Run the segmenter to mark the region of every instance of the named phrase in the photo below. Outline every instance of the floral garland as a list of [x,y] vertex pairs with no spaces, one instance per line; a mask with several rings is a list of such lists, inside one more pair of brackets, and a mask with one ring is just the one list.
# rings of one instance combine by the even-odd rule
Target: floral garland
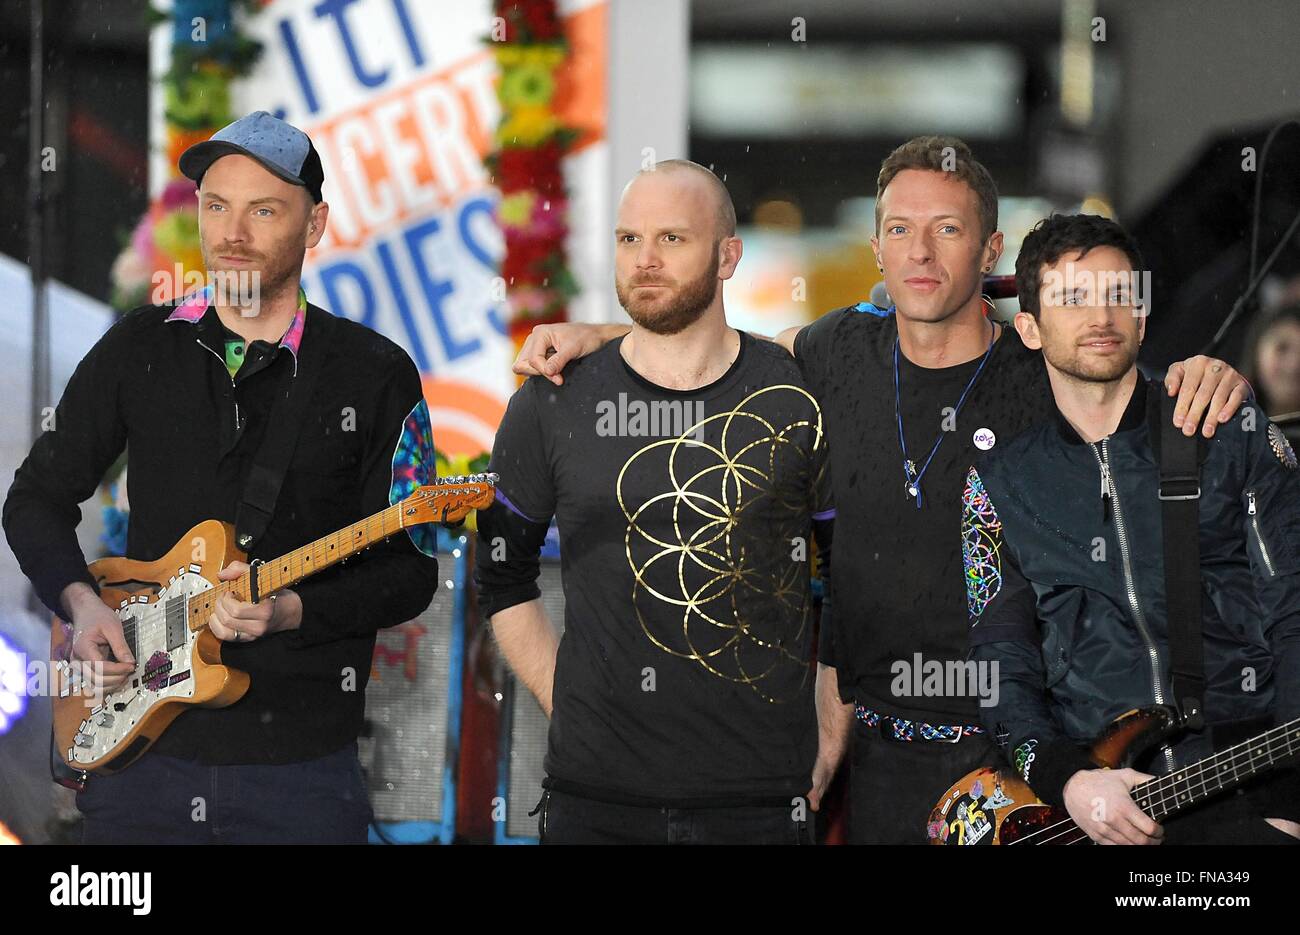
[[566,320],[568,300],[579,291],[566,259],[568,201],[560,161],[577,134],[562,124],[554,108],[558,70],[568,57],[568,48],[554,0],[494,0],[497,27],[490,41],[500,73],[497,91],[502,113],[495,139],[497,149],[484,160],[501,195],[496,214],[506,244],[500,272],[506,283],[509,330],[518,346],[536,323]]
[[177,164],[181,153],[231,121],[230,84],[236,78],[249,73],[261,52],[261,44],[239,32],[236,12],[256,13],[271,0],[174,0],[170,14],[150,9],[151,22],[172,24],[171,66],[161,80],[165,93],[166,151],[171,178],[146,210],[114,264],[112,272],[112,305],[120,311],[151,302],[155,273],[164,273],[168,282],[180,271],[180,280],[172,283],[167,299],[182,291],[188,274],[202,272],[194,182],[180,175]]

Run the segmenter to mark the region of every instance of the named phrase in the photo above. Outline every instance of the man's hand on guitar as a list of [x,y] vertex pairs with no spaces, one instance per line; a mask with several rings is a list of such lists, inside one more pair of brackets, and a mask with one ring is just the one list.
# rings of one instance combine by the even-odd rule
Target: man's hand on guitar
[[1064,786],[1065,806],[1074,822],[1094,840],[1102,844],[1159,844],[1164,834],[1163,828],[1139,809],[1129,793],[1134,787],[1155,777],[1128,768],[1116,770],[1082,770],[1075,773]]
[[608,341],[631,330],[626,325],[604,325],[573,323],[554,323],[535,326],[521,348],[512,368],[514,373],[524,376],[543,375],[557,386],[563,383],[562,369],[572,360],[592,353]]
[[97,695],[112,692],[123,686],[134,672],[136,664],[126,644],[121,621],[115,612],[105,605],[90,585],[80,582],[68,587],[63,593],[63,603],[74,628],[69,654],[72,661],[87,663],[94,674],[94,683],[91,687]]
[[[209,620],[209,628],[222,642],[249,642],[278,631],[297,629],[301,622],[301,601],[292,589],[282,589],[266,595],[256,604],[242,601],[228,593],[219,600]],[[250,568],[246,563],[235,561],[220,570],[217,575],[221,581],[233,580],[247,573]]]

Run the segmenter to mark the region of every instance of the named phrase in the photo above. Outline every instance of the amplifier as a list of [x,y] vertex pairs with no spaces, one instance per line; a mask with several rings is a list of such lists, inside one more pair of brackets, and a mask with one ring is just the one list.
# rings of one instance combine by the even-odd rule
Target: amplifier
[[370,843],[450,843],[455,834],[456,774],[460,742],[462,679],[467,600],[467,536],[439,529],[439,587],[429,607],[416,619],[378,632],[366,694],[366,726],[359,740],[359,753],[376,819],[370,830]]

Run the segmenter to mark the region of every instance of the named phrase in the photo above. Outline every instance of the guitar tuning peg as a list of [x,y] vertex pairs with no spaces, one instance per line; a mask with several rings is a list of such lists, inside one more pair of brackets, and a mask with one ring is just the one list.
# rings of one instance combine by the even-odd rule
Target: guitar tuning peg
[[450,481],[455,485],[463,485],[465,482],[465,477],[462,475],[455,475]]
[[489,472],[483,475],[486,482],[489,486],[495,486],[499,480],[499,475],[495,473]]

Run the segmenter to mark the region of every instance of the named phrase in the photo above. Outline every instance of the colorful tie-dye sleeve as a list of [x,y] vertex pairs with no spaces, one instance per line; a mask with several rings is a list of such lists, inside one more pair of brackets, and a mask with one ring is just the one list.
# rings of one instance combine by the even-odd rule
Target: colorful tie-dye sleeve
[[[436,465],[430,414],[426,401],[422,398],[405,418],[402,432],[397,444],[392,461],[392,482],[389,494],[389,503],[396,503],[408,496],[419,486],[432,483],[436,476]],[[415,546],[428,557],[437,557],[437,524],[426,523],[408,527],[407,532]]]

